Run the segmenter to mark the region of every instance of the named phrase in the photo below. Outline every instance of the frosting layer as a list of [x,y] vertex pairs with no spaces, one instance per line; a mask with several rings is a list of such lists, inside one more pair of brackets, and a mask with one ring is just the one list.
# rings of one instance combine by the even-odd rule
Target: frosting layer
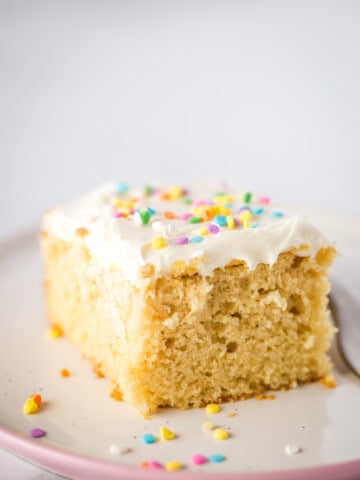
[[137,279],[141,268],[147,264],[153,264],[156,273],[169,269],[176,260],[188,262],[197,258],[199,274],[208,275],[216,268],[222,268],[234,259],[245,261],[251,270],[261,263],[272,265],[280,253],[295,247],[307,247],[299,250],[298,255],[315,255],[320,248],[330,243],[304,216],[295,214],[271,203],[269,198],[235,190],[225,185],[220,189],[213,185],[195,185],[186,189],[180,186],[131,188],[124,184],[109,183],[99,187],[83,197],[64,206],[48,211],[43,218],[43,228],[51,234],[70,242],[82,232],[82,237],[92,256],[105,267],[116,264],[121,273],[133,281]]

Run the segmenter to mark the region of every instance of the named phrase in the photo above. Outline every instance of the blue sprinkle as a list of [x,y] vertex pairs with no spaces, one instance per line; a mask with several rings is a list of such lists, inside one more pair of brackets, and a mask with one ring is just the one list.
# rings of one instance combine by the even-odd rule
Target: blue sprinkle
[[254,223],[250,225],[250,228],[254,228],[253,229],[258,227],[259,225],[259,223]]
[[210,456],[209,457],[209,461],[215,463],[219,463],[225,460],[225,456],[221,454],[214,454]]
[[203,240],[203,236],[202,236],[198,235],[200,236],[195,236],[191,238],[191,242],[194,243],[198,243],[202,241]]
[[143,434],[141,438],[141,442],[144,444],[152,444],[156,442],[156,437],[152,434]]
[[279,211],[271,211],[269,214],[270,216],[275,218],[279,218],[283,217],[283,213]]
[[219,226],[223,227],[226,226],[227,226],[227,220],[225,215],[217,215],[213,218],[213,222]]
[[256,215],[260,215],[259,214],[263,213],[264,209],[263,207],[252,207],[251,210],[252,214]]
[[118,183],[116,189],[117,193],[122,194],[122,193],[126,193],[127,192],[129,187],[128,184],[124,183],[120,182],[122,183]]
[[231,209],[232,207],[233,209],[233,203],[227,203],[225,204],[224,205],[224,206]]
[[156,213],[155,210],[150,207],[147,207],[146,209],[149,214],[153,216]]

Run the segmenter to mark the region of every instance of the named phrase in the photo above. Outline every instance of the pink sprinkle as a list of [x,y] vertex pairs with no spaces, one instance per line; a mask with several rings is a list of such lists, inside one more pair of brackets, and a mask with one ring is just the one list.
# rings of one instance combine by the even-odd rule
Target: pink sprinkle
[[151,461],[147,462],[147,464],[148,468],[155,469],[161,469],[163,468],[162,464],[157,461]]
[[34,438],[40,438],[44,436],[46,432],[39,428],[35,428],[30,431],[30,436]]
[[183,213],[185,214],[181,214],[179,218],[186,221],[187,219],[194,215],[190,214],[192,213]]
[[124,213],[120,212],[118,212],[114,214],[113,217],[118,218],[124,217]]
[[189,241],[189,239],[187,237],[184,236],[180,237],[179,237],[173,240],[174,244],[179,245],[183,245],[188,243]]
[[234,218],[235,227],[236,225],[237,227],[240,226],[240,223],[238,219],[236,218]]
[[204,456],[200,454],[196,454],[191,457],[190,462],[194,465],[201,465],[206,463],[207,462],[207,458]]
[[209,232],[213,234],[217,234],[220,230],[220,229],[217,225],[213,224],[209,224],[207,228]]
[[259,197],[259,200],[258,200],[260,204],[269,204],[270,202],[270,198],[265,196],[263,196]]

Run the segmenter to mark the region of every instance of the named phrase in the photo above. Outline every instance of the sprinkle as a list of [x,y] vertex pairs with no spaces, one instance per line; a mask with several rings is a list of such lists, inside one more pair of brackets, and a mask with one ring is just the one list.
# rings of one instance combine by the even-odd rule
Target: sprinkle
[[204,422],[202,425],[202,429],[205,431],[211,431],[214,427],[214,425],[210,422]]
[[165,469],[168,471],[173,471],[178,470],[182,468],[182,466],[180,462],[176,460],[172,460],[165,463]]
[[262,212],[263,214],[264,208],[262,207],[252,207],[251,209],[251,213],[254,215],[260,215]]
[[294,445],[289,444],[285,446],[284,450],[286,454],[286,455],[291,456],[295,455],[301,452],[302,450],[299,446],[295,445]]
[[164,211],[162,217],[163,215],[163,218],[167,219],[171,220],[169,219],[173,219],[175,218],[175,214],[173,212],[169,211]]
[[204,456],[200,454],[194,454],[190,459],[190,463],[192,463],[194,465],[202,465],[206,463],[207,463],[207,458]]
[[244,229],[248,229],[250,225],[251,215],[249,211],[247,210],[243,210],[239,215],[239,219],[243,225],[243,227]]
[[38,406],[39,407],[41,406],[42,402],[42,398],[40,394],[31,394],[29,398],[33,399]]
[[142,468],[148,468],[149,466],[149,462],[144,461],[142,462],[138,465]]
[[156,442],[156,437],[152,434],[143,434],[141,438],[141,442],[144,444],[152,444]]
[[230,229],[234,229],[235,223],[235,221],[232,215],[228,215],[227,217],[226,215],[226,220],[228,228]]
[[260,204],[266,205],[270,203],[270,198],[266,196],[260,196],[258,200]]
[[59,376],[65,377],[69,377],[70,375],[70,373],[68,369],[64,368],[62,369],[61,369],[59,373],[61,375]]
[[203,237],[199,235],[192,237],[191,240],[192,243],[200,243],[203,239]]
[[252,195],[250,192],[246,192],[243,196],[243,202],[246,203],[250,203]]
[[158,233],[162,232],[165,226],[164,222],[160,220],[157,220],[153,222],[152,225],[151,224],[153,230]]
[[258,227],[259,225],[259,223],[255,222],[257,223],[252,223],[250,226],[250,228],[254,229]]
[[183,199],[182,197],[182,202],[186,205],[190,205],[192,202],[192,200],[188,197],[184,197]]
[[227,220],[225,215],[216,215],[213,220],[213,222],[219,226],[227,226]]
[[275,218],[279,218],[283,217],[283,213],[279,211],[273,211],[269,212],[269,214],[270,216]]
[[151,195],[153,192],[153,188],[151,186],[147,185],[144,188],[144,195],[147,196]]
[[202,221],[200,217],[194,216],[192,216],[187,219],[188,223],[193,224],[197,223],[201,223],[201,221]]
[[179,237],[173,240],[173,243],[176,245],[183,245],[189,243],[189,241],[188,237],[182,236],[183,237]]
[[200,228],[202,229],[199,229],[197,233],[199,234],[197,235],[205,236],[209,235],[209,231],[205,228]]
[[115,456],[118,456],[126,454],[130,452],[130,448],[128,447],[115,444],[112,444],[109,449],[110,453]]
[[54,339],[57,338],[64,336],[63,335],[62,329],[56,325],[52,325],[47,331],[47,337],[50,338]]
[[167,441],[175,438],[175,433],[170,430],[163,426],[163,427],[160,428],[160,435],[162,439]]
[[158,237],[154,237],[151,242],[151,246],[156,249],[161,249],[166,247],[166,242],[164,238],[165,237],[159,236]]
[[228,433],[225,429],[221,428],[216,428],[213,432],[213,438],[216,440],[226,440],[228,437]]
[[153,216],[157,213],[156,212],[153,208],[149,207],[146,207],[146,211],[152,216]]
[[176,200],[182,197],[183,193],[183,191],[181,187],[177,186],[171,186],[167,188],[167,192],[171,200]]
[[187,221],[191,216],[192,218],[192,214],[190,213],[183,213],[185,214],[181,214],[179,218],[185,221]]
[[31,397],[29,397],[23,405],[23,413],[29,415],[27,414],[32,414],[37,412],[39,410],[39,406],[35,399]]
[[212,234],[216,234],[220,231],[219,227],[215,224],[209,224],[207,228],[210,233]]
[[125,217],[124,213],[122,212],[117,212],[113,214],[113,217],[116,218],[120,218]]
[[127,192],[129,187],[126,183],[121,182],[117,184],[116,188],[116,192],[120,194],[126,193]]
[[225,460],[225,456],[221,454],[214,454],[209,457],[209,461],[213,463],[219,463],[224,461]]
[[154,460],[152,461],[147,462],[147,467],[151,469],[162,469],[163,467],[161,463],[157,461]]
[[220,412],[220,408],[219,405],[215,404],[208,404],[206,407],[206,413],[209,414],[216,414]]
[[35,428],[30,431],[30,436],[33,438],[40,438],[44,436],[45,436],[45,431],[39,428]]

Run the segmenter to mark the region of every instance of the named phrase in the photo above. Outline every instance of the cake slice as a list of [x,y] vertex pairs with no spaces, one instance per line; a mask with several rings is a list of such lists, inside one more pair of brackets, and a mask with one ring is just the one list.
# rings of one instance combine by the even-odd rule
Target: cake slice
[[45,264],[47,309],[49,318],[111,382],[114,388],[144,415],[152,413],[160,406],[171,406],[183,409],[253,396],[269,389],[284,389],[325,377],[332,370],[328,353],[334,330],[328,319],[327,296],[329,289],[327,270],[336,252],[323,235],[302,216],[291,215],[271,204],[268,198],[226,188],[219,192],[211,187],[182,188],[178,186],[133,188],[116,183],[104,185],[77,201],[44,214],[41,241]]

